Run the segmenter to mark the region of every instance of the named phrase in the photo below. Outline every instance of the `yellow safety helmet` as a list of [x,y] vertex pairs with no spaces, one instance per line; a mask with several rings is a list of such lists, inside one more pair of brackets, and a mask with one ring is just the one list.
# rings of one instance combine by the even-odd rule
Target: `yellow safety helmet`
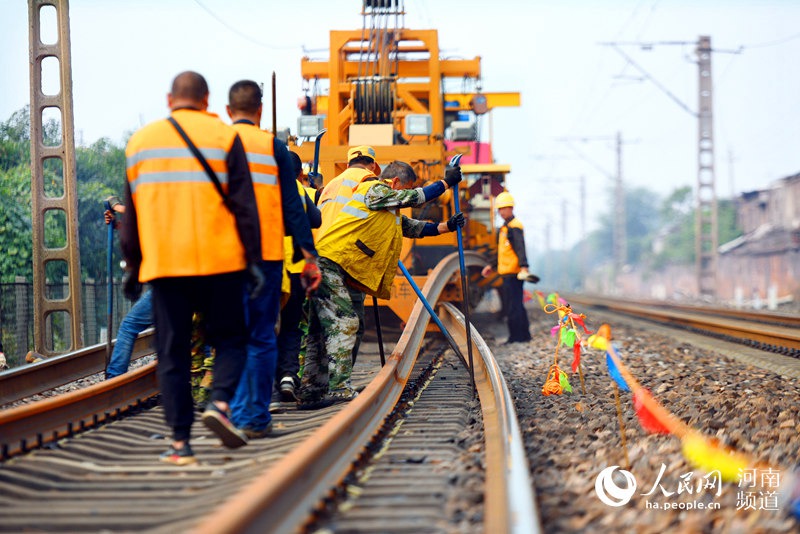
[[514,207],[514,200],[512,196],[506,190],[498,194],[495,200],[495,208],[499,209],[507,207]]

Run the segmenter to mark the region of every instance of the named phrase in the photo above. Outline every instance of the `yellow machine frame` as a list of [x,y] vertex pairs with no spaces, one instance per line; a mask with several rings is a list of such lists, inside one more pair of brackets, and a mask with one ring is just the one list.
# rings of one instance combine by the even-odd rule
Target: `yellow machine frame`
[[[462,59],[441,59],[437,30],[414,30],[396,27],[372,38],[361,30],[330,32],[330,58],[326,61],[313,61],[307,57],[302,58],[301,71],[304,81],[317,83],[321,79],[329,79],[329,95],[313,95],[316,115],[324,115],[327,132],[320,142],[319,169],[326,183],[345,170],[347,166],[346,154],[349,146],[368,144],[375,148],[378,163],[384,166],[394,160],[402,160],[412,165],[423,184],[443,178],[446,164],[452,156],[468,147],[447,151],[445,145],[445,99],[448,103],[447,111],[473,111],[475,96],[485,96],[486,112],[496,107],[520,105],[520,93],[442,93],[443,79],[448,78],[480,80],[482,58]],[[369,76],[388,80],[392,88],[393,103],[390,124],[356,124],[355,93],[356,80],[364,80],[363,52],[368,49],[377,59],[370,65],[375,71]],[[487,260],[495,253],[496,237],[493,222],[493,195],[483,225],[471,219],[465,230],[465,248],[478,246],[487,250]],[[488,178],[503,185],[510,166],[487,164],[461,165],[465,179],[460,185],[459,192],[466,204],[470,199],[468,177]],[[402,275],[395,278],[391,299],[379,303],[389,307],[402,321],[408,317],[417,297]],[[405,121],[408,114],[427,114],[431,116],[432,130],[430,135],[407,137],[407,144],[394,144],[395,132],[405,132]],[[418,241],[415,246],[450,246],[456,251],[456,236],[452,233]],[[298,145],[295,138],[290,138],[290,148],[308,163],[314,159],[314,143],[308,142]],[[412,240],[406,239],[400,258],[408,268],[412,268]],[[444,300],[462,301],[460,284],[452,283]],[[451,211],[452,197],[449,191],[439,199],[443,215]],[[424,284],[425,276],[414,276],[420,288]],[[403,211],[411,216],[411,209]]]

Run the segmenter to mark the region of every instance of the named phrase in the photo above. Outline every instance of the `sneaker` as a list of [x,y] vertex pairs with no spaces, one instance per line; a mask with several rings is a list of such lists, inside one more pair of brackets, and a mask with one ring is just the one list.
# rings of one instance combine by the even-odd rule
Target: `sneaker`
[[191,448],[187,441],[181,449],[177,450],[171,445],[168,450],[160,455],[160,461],[162,462],[180,466],[188,465],[198,463]]
[[280,413],[283,411],[283,407],[281,402],[277,401],[272,401],[269,406],[269,412],[272,413]]
[[224,446],[231,448],[238,448],[247,444],[247,437],[229,421],[228,415],[218,408],[214,402],[209,402],[206,409],[202,415],[202,420],[205,425],[220,438]]
[[295,383],[294,379],[290,376],[285,376],[281,379],[279,388],[281,397],[284,402],[296,401],[297,399],[295,392]]
[[243,428],[242,431],[248,439],[258,439],[266,437],[272,432],[273,426],[271,421],[265,428],[258,430],[248,427]]

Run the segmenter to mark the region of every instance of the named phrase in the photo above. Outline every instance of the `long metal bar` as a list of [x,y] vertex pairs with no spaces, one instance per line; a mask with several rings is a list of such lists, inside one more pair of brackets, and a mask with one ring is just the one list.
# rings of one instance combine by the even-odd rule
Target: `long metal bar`
[[[464,260],[464,252],[462,228],[457,226],[457,244],[459,256],[459,262],[464,312],[467,323],[470,323],[469,317],[470,307],[468,280],[468,274]],[[475,384],[471,332],[471,328],[466,330],[467,340],[468,362],[472,389],[475,390]],[[460,212],[460,191],[458,187],[453,190],[454,210],[456,214]],[[463,154],[457,154],[450,162],[448,167],[457,167]]]

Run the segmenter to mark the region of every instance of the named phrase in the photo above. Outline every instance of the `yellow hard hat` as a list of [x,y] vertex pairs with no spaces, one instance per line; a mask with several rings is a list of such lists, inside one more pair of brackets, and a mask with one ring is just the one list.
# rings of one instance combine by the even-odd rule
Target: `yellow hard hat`
[[510,207],[514,207],[514,200],[512,196],[506,190],[498,194],[495,200],[495,208],[499,209],[500,208]]

